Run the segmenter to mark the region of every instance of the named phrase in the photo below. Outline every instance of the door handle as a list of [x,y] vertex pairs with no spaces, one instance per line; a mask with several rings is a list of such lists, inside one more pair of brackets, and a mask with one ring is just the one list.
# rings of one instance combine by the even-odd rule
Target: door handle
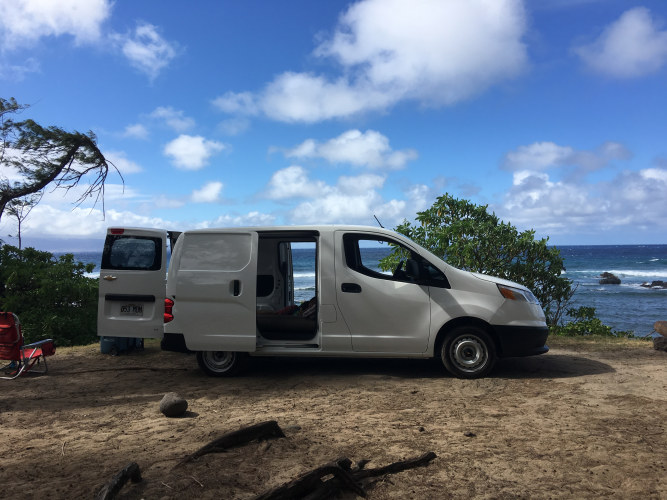
[[237,297],[238,296],[240,295],[241,289],[241,284],[240,280],[233,280],[232,285],[233,291],[232,289],[233,296]]
[[349,293],[361,293],[362,289],[361,290],[361,286],[355,283],[342,283],[341,288],[342,292]]
[[112,281],[117,279],[117,277],[115,276],[110,275],[106,275],[102,278],[107,281]]

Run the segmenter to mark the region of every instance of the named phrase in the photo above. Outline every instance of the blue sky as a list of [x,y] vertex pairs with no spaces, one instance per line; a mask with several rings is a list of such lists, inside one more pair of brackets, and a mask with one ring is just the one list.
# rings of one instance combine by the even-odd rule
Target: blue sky
[[[0,95],[31,106],[23,115],[44,124],[97,134],[99,147],[124,175],[109,177],[104,207],[85,204],[75,208],[76,192],[48,191],[23,225],[25,242],[50,250],[99,249],[107,226],[117,225],[179,229],[220,226],[335,223],[375,225],[374,214],[389,228],[413,217],[445,192],[489,206],[499,217],[558,245],[667,243],[667,4],[661,0],[472,0],[406,1],[390,0],[334,1],[202,1],[187,5],[176,1],[39,0],[0,0]],[[0,237],[14,243],[17,224],[6,214],[0,224]],[[16,174],[4,168],[0,175],[12,181]]]

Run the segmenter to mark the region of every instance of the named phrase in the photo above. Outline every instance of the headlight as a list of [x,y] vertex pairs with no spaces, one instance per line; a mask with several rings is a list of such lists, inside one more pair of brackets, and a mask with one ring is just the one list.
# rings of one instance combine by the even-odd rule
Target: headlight
[[509,300],[514,300],[532,303],[535,304],[539,304],[538,299],[530,291],[508,286],[504,285],[497,284],[498,289],[501,294],[505,298]]

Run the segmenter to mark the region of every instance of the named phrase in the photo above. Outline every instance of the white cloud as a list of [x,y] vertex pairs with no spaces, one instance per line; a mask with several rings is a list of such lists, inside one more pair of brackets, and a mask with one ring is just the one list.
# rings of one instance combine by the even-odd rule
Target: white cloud
[[176,43],[165,40],[158,32],[158,28],[152,24],[142,23],[135,28],[134,32],[126,35],[117,34],[111,35],[111,40],[120,46],[120,50],[134,68],[148,75],[151,80],[155,79],[160,72],[178,55],[178,47]]
[[657,181],[664,184],[667,184],[667,169],[661,168],[651,168],[645,169],[640,171],[641,178],[649,181],[652,180]]
[[324,194],[330,189],[321,181],[311,181],[308,177],[307,171],[303,167],[297,166],[291,166],[274,173],[269,181],[265,195],[268,199],[278,200],[319,196]]
[[[170,227],[169,223],[158,217],[145,216],[129,210],[107,209],[104,215],[100,209],[92,209],[80,207],[58,207],[48,203],[41,202],[31,211],[30,215],[23,223],[22,232],[24,236],[33,237],[73,238],[84,237],[103,237],[108,226],[119,225],[142,227]],[[14,229],[9,218],[3,217],[0,229],[3,233]]]
[[192,201],[196,203],[210,203],[215,202],[219,200],[220,194],[223,188],[223,182],[213,181],[207,183],[200,189],[193,191],[191,198]]
[[660,25],[653,19],[648,8],[636,7],[623,13],[619,19],[607,27],[593,43],[573,49],[591,69],[600,73],[619,78],[630,78],[643,76],[657,71],[667,63],[667,31],[659,29]]
[[227,135],[234,136],[238,135],[244,132],[250,128],[250,120],[244,117],[234,117],[229,119],[221,121],[218,126],[218,130],[222,133]]
[[390,225],[400,222],[417,203],[421,205],[420,189],[408,194],[409,201],[392,199],[386,202],[380,193],[386,180],[384,176],[372,174],[340,177],[335,185],[329,185],[323,181],[310,179],[306,170],[299,166],[292,166],[276,172],[270,180],[265,193],[266,198],[287,202],[291,200],[302,200],[288,212],[289,223],[297,224],[362,223],[373,223],[373,215],[378,216],[385,224]]
[[540,170],[560,165],[567,161],[575,151],[570,147],[560,146],[552,142],[539,142],[526,146],[519,146],[516,151],[508,153],[505,158],[505,166],[512,170],[525,169],[531,169]]
[[194,119],[186,116],[182,110],[177,110],[171,107],[164,107],[160,106],[148,115],[151,118],[161,120],[170,128],[177,132],[183,132],[191,128],[195,125]]
[[16,82],[22,81],[28,73],[35,73],[40,71],[40,64],[32,57],[27,59],[21,64],[6,63],[0,60],[0,79],[10,80]]
[[212,101],[213,105],[223,112],[234,114],[238,113],[252,115],[257,114],[258,110],[255,96],[249,92],[233,93],[235,92],[228,92]]
[[397,99],[390,95],[366,85],[351,83],[347,78],[340,78],[332,82],[323,77],[310,74],[289,72],[278,76],[274,81],[268,84],[260,99],[259,105],[264,113],[270,118],[278,121],[311,123],[334,118],[346,117],[366,111],[380,110],[394,103]]
[[606,142],[594,151],[582,150],[576,150],[569,146],[561,146],[549,141],[545,142],[538,142],[525,146],[519,146],[516,150],[506,154],[503,163],[505,169],[513,171],[527,170],[538,171],[567,166],[577,167],[582,173],[602,168],[614,160],[625,160],[631,157],[631,152],[621,144],[614,142]]
[[[347,192],[338,186],[329,193],[322,197],[302,202],[290,212],[290,217],[292,222],[296,224],[365,223],[372,223],[374,214],[386,224],[393,224],[405,214],[406,208],[406,202],[402,200],[392,200],[385,202],[375,189],[359,190],[353,193]],[[348,183],[353,180],[349,178]]]
[[561,181],[552,181],[546,172],[519,171],[514,173],[514,182],[502,205],[494,208],[499,217],[521,227],[535,228],[538,232],[552,235],[567,234],[578,234],[595,235],[610,231],[623,231],[627,234],[640,230],[654,232],[653,237],[657,238],[667,230],[667,206],[664,202],[664,194],[667,190],[667,169],[651,168],[635,172],[623,172],[609,182],[589,183]]
[[163,195],[159,195],[152,200],[151,203],[152,206],[158,209],[171,209],[180,208],[186,204],[182,199],[175,198],[170,196]]
[[286,72],[279,75],[259,93],[242,92],[238,93],[228,92],[213,102],[223,112],[252,116],[260,113],[278,121],[310,123],[328,119],[347,117],[358,113],[384,109],[404,99],[415,100],[427,105],[450,105],[478,94],[495,84],[518,75],[527,65],[526,45],[521,41],[526,25],[522,2],[518,0],[425,0],[418,2],[405,2],[401,0],[363,0],[352,5],[341,16],[333,36],[318,46],[313,54],[320,58],[331,58],[341,65],[345,75],[333,78],[307,73]]
[[252,211],[242,215],[236,215],[228,214],[222,215],[211,221],[207,221],[199,224],[195,227],[198,229],[203,229],[211,227],[228,227],[251,226],[269,226],[275,224],[275,216],[271,214],[267,214],[256,211]]
[[73,36],[77,43],[84,43],[97,41],[101,35],[101,26],[111,14],[112,3],[108,0],[60,0],[56,2],[51,0],[9,0],[0,2],[0,28],[1,46],[11,49],[32,44],[43,37],[69,35]]
[[378,132],[371,130],[364,132],[357,130],[350,130],[324,143],[319,143],[313,139],[309,139],[285,153],[287,157],[301,159],[322,158],[332,164],[347,163],[356,166],[363,166],[373,168],[385,167],[391,169],[399,169],[404,167],[407,162],[416,158],[418,154],[413,150],[393,151],[389,144],[388,138]]
[[128,159],[125,152],[121,151],[109,151],[105,153],[105,157],[113,163],[123,175],[128,174],[138,173],[144,171],[137,163],[132,161]]
[[178,137],[167,144],[164,149],[164,154],[172,159],[175,166],[187,170],[198,170],[204,167],[208,162],[211,156],[220,152],[225,149],[224,144],[216,141],[208,140],[201,136],[192,136],[183,134]]
[[138,124],[132,124],[126,126],[122,135],[124,137],[139,139],[143,140],[148,138],[149,134],[148,129],[144,125],[136,123]]

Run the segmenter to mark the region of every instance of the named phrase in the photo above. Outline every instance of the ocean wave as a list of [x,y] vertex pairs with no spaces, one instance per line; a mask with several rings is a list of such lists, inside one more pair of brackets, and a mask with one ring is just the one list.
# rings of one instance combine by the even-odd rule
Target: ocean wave
[[615,275],[620,278],[626,277],[643,278],[654,280],[660,279],[662,277],[667,277],[667,268],[659,268],[657,269],[639,269],[635,270],[629,269],[618,269],[594,270],[590,269],[580,270],[573,270],[561,274],[567,274],[569,277],[574,278],[580,276],[595,278],[599,278],[603,272],[608,272]]
[[300,273],[302,272],[297,272],[293,274],[293,275],[295,279],[300,278],[313,278],[317,275],[313,272],[306,272]]

